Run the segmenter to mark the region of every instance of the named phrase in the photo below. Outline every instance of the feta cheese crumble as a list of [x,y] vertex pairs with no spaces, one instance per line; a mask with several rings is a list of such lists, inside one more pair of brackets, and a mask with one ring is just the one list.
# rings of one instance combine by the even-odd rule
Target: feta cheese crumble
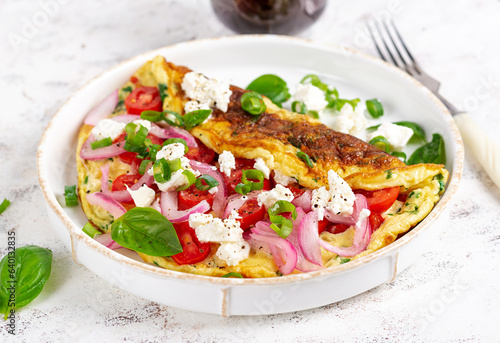
[[261,171],[264,175],[266,179],[269,179],[270,173],[271,171],[269,167],[267,167],[267,166],[263,159],[259,157],[260,158],[255,159],[254,168],[255,169]]
[[122,134],[125,128],[126,124],[110,119],[101,119],[91,131],[94,136],[96,140],[101,140],[109,137],[111,140],[115,140],[119,136]]
[[257,198],[259,207],[260,206],[264,205],[267,209],[275,204],[279,200],[285,200],[291,202],[294,198],[292,192],[287,188],[279,184],[275,188],[269,191],[264,191],[259,194]]
[[167,160],[175,160],[175,159],[183,157],[185,152],[185,146],[181,143],[172,143],[174,144],[169,144],[165,146],[159,151],[157,152],[156,156],[156,160],[163,158]]
[[132,122],[137,125],[136,131],[138,131],[140,127],[139,125],[141,125],[147,129],[149,132],[151,129],[151,122],[147,120],[139,119]]
[[362,209],[359,214],[358,220],[356,224],[357,227],[360,227],[362,222],[371,215],[371,211],[367,209]]
[[295,94],[291,98],[292,103],[295,101],[303,102],[309,111],[321,111],[325,109],[328,103],[325,99],[325,95],[323,91],[317,87],[310,84],[298,84],[296,90]]
[[353,211],[355,196],[350,187],[335,171],[331,170],[328,172],[329,190],[327,190],[324,186],[318,189],[312,190],[312,209],[317,212],[319,220],[323,220],[325,211],[330,210],[333,214],[340,215],[351,215]]
[[291,177],[287,176],[283,174],[278,170],[274,170],[274,180],[279,184],[286,186],[290,184],[295,182],[295,179]]
[[220,172],[225,174],[228,178],[231,174],[231,170],[235,168],[235,159],[233,154],[229,151],[223,151],[223,153],[219,155],[218,161],[219,163],[219,168]]
[[383,122],[377,129],[377,130],[369,134],[369,139],[379,136],[383,136],[388,140],[390,148],[395,151],[401,151],[406,145],[410,139],[413,135],[413,130],[407,127],[395,124],[388,122]]
[[155,191],[147,186],[148,185],[144,184],[140,188],[136,190],[132,190],[126,185],[127,190],[131,196],[134,202],[137,207],[149,207],[154,202],[155,198]]
[[215,107],[226,113],[232,92],[229,87],[229,83],[207,78],[201,74],[193,72],[189,72],[184,77],[181,86],[187,96],[194,101],[198,102],[198,104],[191,102],[185,106],[185,113],[189,112],[194,108],[199,107],[196,109]]
[[352,135],[362,140],[366,140],[366,129],[368,121],[364,114],[364,109],[358,105],[354,111],[353,107],[349,104],[345,104],[342,108],[336,120],[333,124],[332,128],[337,131],[343,133]]
[[240,218],[237,211],[233,210],[228,218],[223,220],[219,218],[215,218],[210,214],[202,214],[196,213],[189,216],[189,225],[195,229],[196,235],[200,242],[214,242],[221,243],[216,255],[219,259],[223,260],[229,265],[236,265],[241,261],[249,257],[250,246],[242,237],[243,231],[240,227],[240,223],[236,219]]

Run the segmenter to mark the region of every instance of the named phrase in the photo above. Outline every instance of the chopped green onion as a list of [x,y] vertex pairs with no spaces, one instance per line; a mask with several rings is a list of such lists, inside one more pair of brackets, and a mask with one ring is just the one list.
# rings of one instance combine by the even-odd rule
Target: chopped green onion
[[141,125],[137,131],[137,124],[133,123],[130,123],[126,125],[125,130],[127,133],[127,142],[135,146],[139,146],[143,145],[148,134],[148,129]]
[[146,171],[146,169],[148,165],[151,161],[146,159],[142,161],[138,169],[138,173],[141,175],[144,175]]
[[136,152],[141,154],[145,154],[147,151],[147,147],[142,145],[143,146],[137,146],[132,144],[127,141],[126,141],[123,148],[124,148],[124,150],[131,152]]
[[189,150],[189,148],[185,139],[179,138],[169,138],[171,139],[167,139],[162,145],[162,147],[172,144],[176,143],[180,143],[184,145],[185,147],[184,151],[186,154]]
[[140,114],[140,118],[143,119],[147,120],[151,122],[158,122],[162,120],[164,116],[165,115],[161,112],[149,110],[148,111],[144,111]]
[[[163,120],[172,126],[182,126],[184,125],[184,121],[182,116],[176,112],[167,110],[161,112],[149,110],[150,111],[144,111],[142,112],[140,117],[143,119],[153,122],[159,122]],[[175,117],[178,122],[179,123],[176,123],[168,119],[166,115],[171,115]]]
[[337,99],[337,101],[336,106],[338,111],[340,111],[346,103],[350,104],[354,110],[359,102],[361,101],[359,100],[361,99],[357,98],[352,100],[344,99]]
[[91,143],[91,146],[92,150],[109,146],[113,143],[110,137],[108,137],[101,140],[97,141]]
[[149,146],[149,151],[148,155],[151,160],[156,160],[156,155],[159,150],[163,147],[157,144],[151,144],[153,145]]
[[180,127],[184,126],[184,118],[178,113],[173,111],[167,110],[166,109],[163,113],[168,115],[172,115],[178,122],[178,123],[168,119],[166,115],[164,115],[163,120],[172,126],[176,126]]
[[101,234],[102,233],[93,227],[90,223],[86,223],[82,230],[84,232],[89,236],[92,238],[96,238],[94,237]]
[[65,186],[65,190],[64,194],[66,206],[70,207],[78,205],[78,197],[76,193],[76,185],[72,185],[68,186]]
[[302,84],[307,84],[309,83],[325,92],[328,90],[328,85],[322,82],[317,75],[312,74],[308,74],[299,82]]
[[187,178],[188,182],[186,185],[177,188],[177,191],[181,191],[186,189],[190,187],[191,185],[197,181],[196,178],[196,176],[189,170],[185,170],[181,173]]
[[296,155],[306,163],[308,167],[313,168],[314,166],[313,162],[312,161],[309,156],[305,153],[299,150]]
[[228,273],[220,277],[226,278],[230,278],[232,277],[239,278],[245,278],[239,273],[235,272],[232,272]]
[[312,117],[314,119],[319,119],[319,115],[317,111],[308,111],[306,114],[310,117]]
[[365,102],[366,106],[367,109],[370,115],[374,118],[378,118],[384,115],[384,110],[382,104],[376,99],[370,99]]
[[401,159],[403,159],[403,162],[406,163],[407,155],[403,152],[393,152],[390,154]]
[[297,215],[296,207],[291,203],[287,201],[283,200],[278,200],[275,204],[268,209],[269,217],[272,223],[271,227],[279,236],[286,239],[291,232],[293,228],[293,224],[292,220],[285,218],[279,214],[284,213],[292,212],[292,219],[296,221]]
[[351,259],[349,258],[342,258],[341,257],[340,264],[344,264],[351,261]]
[[10,201],[5,198],[1,204],[0,205],[0,214],[2,214],[7,208],[11,203],[10,202]]
[[256,92],[250,91],[252,92],[247,92],[243,94],[240,101],[243,109],[244,110],[249,113],[253,115],[259,115],[265,111],[267,107],[264,102],[261,96],[261,95]]
[[[196,180],[195,185],[198,190],[202,190],[203,191],[208,190],[219,185],[219,183],[216,179],[211,176],[207,174],[203,174],[197,179]],[[207,184],[203,184],[202,182],[203,181]]]
[[181,162],[179,158],[171,161],[167,161],[164,157],[154,162],[153,169],[153,175],[156,182],[160,183],[164,183],[170,180],[172,173],[180,169],[181,167]]
[[389,153],[390,152],[389,143],[387,139],[383,136],[376,136],[370,140],[369,144],[373,145],[379,149],[384,151],[387,153]]
[[212,111],[213,110],[205,109],[200,109],[202,110],[198,110],[192,111],[184,115],[184,125],[185,129],[189,131],[198,125],[202,123],[211,115]]
[[[248,170],[243,170],[242,173],[242,177],[241,179],[243,184],[251,186],[251,190],[259,190],[263,189],[263,185],[265,176],[264,175],[262,171],[254,169],[250,169]],[[259,180],[257,181],[250,181],[252,180]]]
[[235,190],[238,193],[243,195],[247,195],[252,189],[252,187],[253,186],[242,183],[240,183],[236,185]]
[[306,105],[305,106],[304,102],[296,101],[294,101],[291,106],[292,111],[301,114],[305,114],[307,110]]

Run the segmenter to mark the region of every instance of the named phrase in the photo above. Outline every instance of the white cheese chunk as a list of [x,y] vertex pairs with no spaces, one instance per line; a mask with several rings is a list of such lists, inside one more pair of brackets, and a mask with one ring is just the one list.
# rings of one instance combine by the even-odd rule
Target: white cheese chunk
[[310,84],[298,84],[296,90],[295,94],[291,98],[292,103],[295,101],[303,102],[309,111],[316,111],[318,112],[324,110],[328,103],[325,99],[325,95],[323,91],[317,87]]
[[406,145],[410,139],[413,135],[413,130],[407,127],[395,124],[388,122],[383,122],[377,129],[377,130],[369,134],[369,139],[379,136],[383,136],[388,140],[390,148],[395,151],[401,151]]
[[114,140],[123,133],[126,125],[125,123],[118,122],[114,120],[110,119],[101,119],[91,131],[94,136],[96,140],[101,140],[109,137],[112,140]]
[[200,242],[238,242],[243,240],[242,235],[243,231],[240,227],[240,223],[233,218],[228,218],[223,220],[219,218],[215,218],[211,215],[194,213],[196,214],[190,215],[189,222],[190,226],[195,229],[197,237]]
[[295,182],[296,181],[294,178],[287,176],[283,174],[278,170],[274,170],[274,180],[279,184],[284,185],[282,186],[287,186],[290,184]]
[[189,181],[185,175],[183,173],[184,169],[180,169],[171,174],[171,179],[163,183],[155,182],[158,186],[159,189],[164,192],[169,191],[174,191],[181,187],[188,185]]
[[371,211],[367,209],[362,209],[359,214],[358,220],[356,224],[357,227],[360,227],[362,222],[371,215]]
[[355,196],[350,187],[335,171],[331,170],[328,173],[329,187],[328,191],[324,186],[318,189],[312,191],[312,208],[317,212],[319,221],[324,218],[325,210],[330,210],[333,214],[340,215],[351,215],[353,211]]
[[255,159],[254,168],[255,169],[261,171],[266,179],[269,179],[270,173],[271,171],[269,167],[268,167],[263,159],[259,157],[260,158]]
[[294,198],[292,192],[287,188],[279,184],[276,187],[269,191],[264,191],[258,195],[257,199],[259,206],[264,205],[267,209],[275,204],[279,200],[283,200],[291,202]]
[[242,261],[248,258],[250,250],[250,245],[246,241],[242,240],[242,241],[226,243],[221,243],[221,244],[217,251],[216,256],[220,259],[226,262],[228,266],[231,266],[239,264]]
[[231,174],[231,170],[235,168],[235,159],[233,154],[229,151],[223,151],[223,153],[219,155],[218,159],[220,172],[225,174],[226,176],[230,176]]
[[160,151],[157,152],[156,156],[156,160],[158,160],[162,158],[164,158],[171,161],[184,156],[185,148],[185,146],[181,143],[173,143],[163,147]]
[[187,101],[184,107],[184,112],[187,113],[197,110],[206,109],[210,109],[210,107],[208,103],[201,103],[195,100]]
[[349,104],[345,104],[342,108],[336,120],[333,124],[332,128],[337,131],[343,133],[352,135],[362,140],[366,140],[366,129],[368,121],[364,114],[364,109],[358,105],[354,111],[353,107]]
[[[211,107],[215,107],[226,113],[232,92],[229,87],[229,83],[207,78],[201,74],[193,72],[189,73],[185,74],[181,86],[185,93],[191,100],[196,100],[200,105]],[[194,108],[192,106],[198,106],[195,104],[191,104],[189,108],[189,109]]]
[[151,206],[151,205],[155,199],[155,191],[147,186],[148,185],[144,184],[140,188],[136,190],[131,190],[127,185],[126,187],[134,202],[137,207],[147,207]]

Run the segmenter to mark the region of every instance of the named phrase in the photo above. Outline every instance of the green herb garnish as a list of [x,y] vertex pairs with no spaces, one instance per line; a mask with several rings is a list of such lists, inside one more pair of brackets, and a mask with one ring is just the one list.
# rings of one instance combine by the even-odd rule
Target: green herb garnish
[[383,136],[376,136],[370,140],[369,144],[373,145],[377,148],[387,153],[389,153],[390,149],[388,140]]
[[239,273],[235,272],[232,272],[228,273],[220,277],[227,278],[245,278]]
[[110,137],[106,137],[106,138],[91,143],[91,146],[92,150],[105,147],[112,145],[113,142]]
[[248,85],[246,89],[249,90],[254,91],[269,98],[272,102],[276,104],[277,106],[282,107],[282,103],[288,100],[291,96],[286,82],[282,79],[276,75],[270,74],[266,74],[259,77],[254,80]]
[[[197,189],[203,191],[208,190],[219,185],[219,183],[216,179],[211,176],[207,174],[202,175],[196,179],[195,186]],[[202,181],[206,183],[204,185]]]
[[306,163],[309,168],[313,168],[314,166],[314,165],[310,157],[305,153],[301,151],[298,151],[296,155]]
[[293,221],[284,217],[279,214],[292,212],[292,219],[296,221],[297,215],[296,207],[291,203],[287,201],[283,200],[277,200],[268,210],[269,218],[272,223],[271,227],[279,236],[283,238],[287,238],[291,232],[293,228]]
[[240,101],[241,101],[241,105],[243,109],[244,110],[249,113],[253,115],[259,115],[265,111],[267,107],[266,106],[260,94],[256,92],[250,91],[252,92],[247,92],[243,94]]
[[433,136],[432,141],[422,146],[415,151],[408,160],[406,164],[410,165],[422,163],[426,163],[445,164],[446,162],[445,142],[440,134],[435,133]]
[[68,186],[65,186],[65,190],[64,195],[65,199],[65,203],[67,207],[70,207],[78,205],[78,197],[76,191],[76,185],[72,185]]
[[83,226],[82,231],[86,233],[86,234],[92,238],[96,238],[94,237],[101,234],[101,232],[96,229],[95,229],[93,225],[89,223],[86,223],[84,227]]
[[0,205],[0,214],[2,214],[7,208],[11,203],[9,200],[5,199],[4,199],[2,203]]
[[185,129],[189,131],[198,125],[202,123],[209,117],[212,112],[212,110],[203,109],[201,110],[196,110],[188,113],[184,115],[183,120],[184,118],[184,125]]
[[365,102],[368,113],[374,118],[378,118],[384,115],[384,110],[382,104],[376,99],[370,99]]

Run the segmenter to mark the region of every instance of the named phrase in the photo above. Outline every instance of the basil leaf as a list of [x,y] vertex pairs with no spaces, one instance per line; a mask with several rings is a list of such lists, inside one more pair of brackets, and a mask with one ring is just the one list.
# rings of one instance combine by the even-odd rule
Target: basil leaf
[[259,77],[254,80],[248,85],[246,89],[249,90],[254,91],[269,98],[272,102],[276,104],[277,106],[282,107],[282,103],[288,100],[291,96],[286,82],[282,79],[276,75],[270,74],[266,74]]
[[[38,296],[42,290],[51,273],[52,257],[52,252],[48,249],[33,245],[30,245],[18,248],[4,256],[0,263],[0,312],[5,314],[5,320],[11,309],[18,309],[28,304]],[[15,305],[11,300],[11,290],[15,289]]]
[[422,146],[415,151],[408,160],[406,164],[411,165],[421,163],[425,163],[446,164],[445,142],[440,134],[433,134],[432,141]]
[[231,277],[238,278],[245,278],[239,273],[235,272],[232,272],[228,273],[220,277],[227,278],[233,278]]
[[183,120],[184,118],[184,123],[185,129],[189,131],[190,130],[203,122],[209,117],[212,112],[212,110],[204,109],[200,109],[202,110],[196,110],[188,113],[184,115]]
[[111,233],[112,239],[122,246],[138,252],[153,256],[171,256],[182,252],[183,251],[173,225],[161,213],[151,208],[137,207],[130,210],[113,222],[111,229]]
[[419,125],[413,122],[405,121],[400,121],[398,122],[394,122],[394,124],[407,127],[413,130],[413,135],[410,140],[409,142],[412,143],[425,143],[427,142],[425,137],[426,137],[425,133],[422,127]]

